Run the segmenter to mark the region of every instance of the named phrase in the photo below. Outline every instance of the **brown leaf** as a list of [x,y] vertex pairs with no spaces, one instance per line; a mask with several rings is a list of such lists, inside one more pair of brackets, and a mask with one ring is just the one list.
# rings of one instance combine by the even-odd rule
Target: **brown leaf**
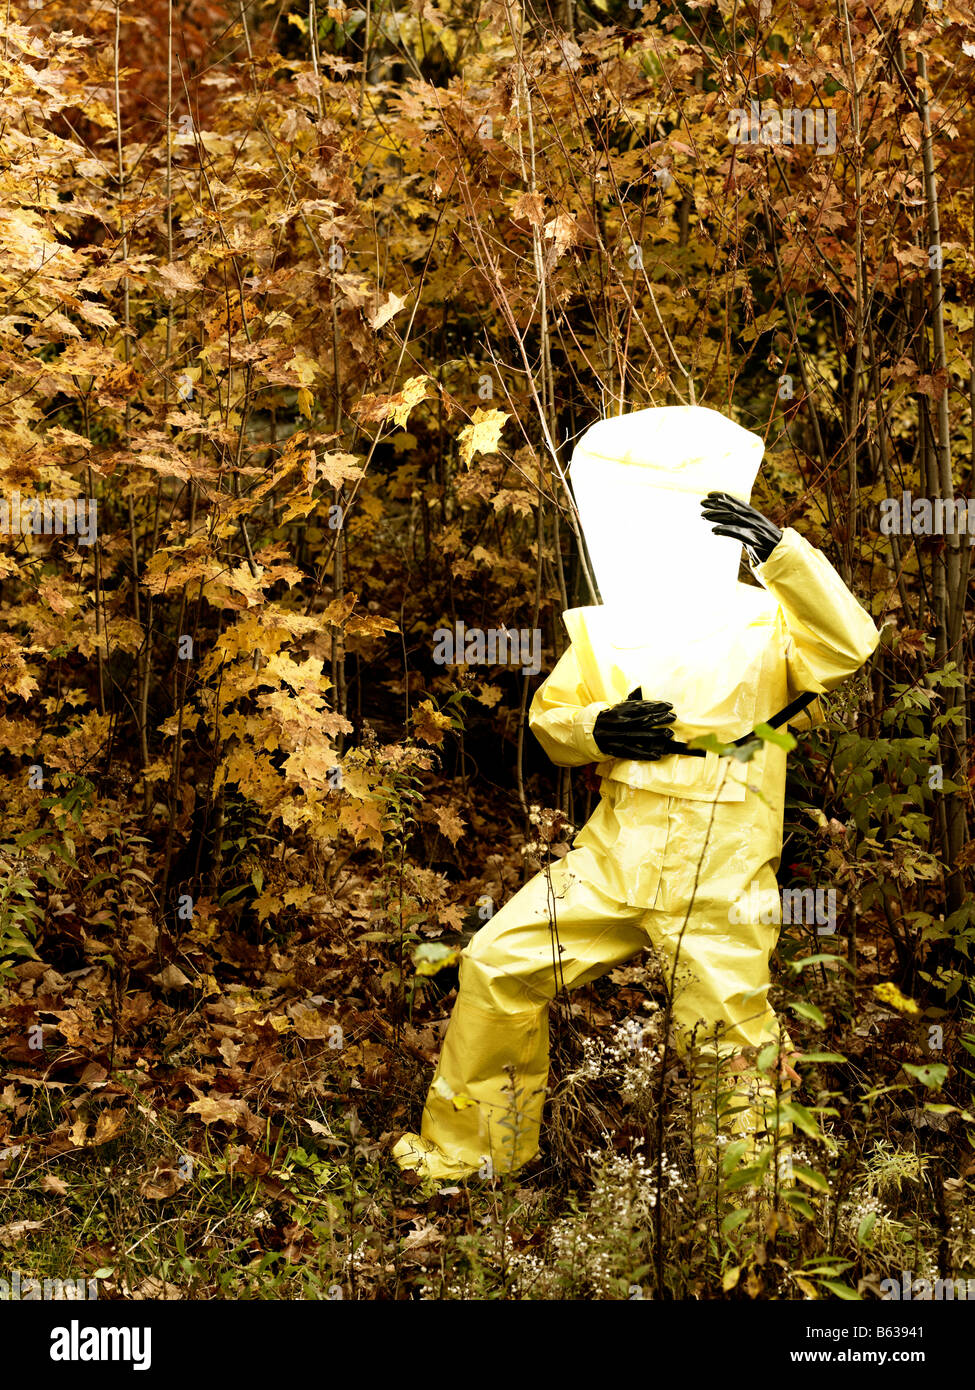
[[394,423],[401,428],[405,428],[407,419],[414,406],[432,395],[433,381],[428,375],[421,375],[408,380],[399,392],[383,395],[365,394],[353,408],[355,412],[364,423],[374,422],[381,423],[392,417]]
[[199,1115],[205,1125],[217,1122],[236,1124],[241,1114],[243,1102],[226,1095],[211,1095],[192,1102],[187,1108],[187,1113]]
[[121,1109],[110,1109],[101,1111],[96,1122],[95,1134],[92,1143],[98,1145],[108,1142],[116,1136],[122,1129],[125,1118],[125,1112]]
[[177,1171],[170,1167],[157,1167],[152,1174],[143,1179],[140,1185],[140,1193],[149,1200],[161,1200],[172,1196],[176,1191],[179,1185],[179,1179]]
[[423,1218],[418,1218],[414,1224],[414,1229],[405,1238],[403,1244],[404,1251],[411,1250],[441,1243],[444,1241],[444,1236],[433,1223],[429,1223]]
[[533,227],[542,227],[544,219],[544,207],[543,200],[538,194],[527,192],[520,194],[512,210],[513,218],[527,220]]
[[467,828],[465,823],[453,806],[433,808],[433,814],[441,832],[454,846]]
[[554,256],[557,261],[566,250],[578,241],[578,232],[576,219],[568,214],[562,213],[545,224],[545,236],[553,241]]
[[189,987],[192,981],[175,965],[170,963],[159,973],[150,977],[155,982],[159,984],[163,989],[172,990]]
[[157,267],[157,272],[163,283],[163,292],[168,295],[183,292],[201,290],[203,286],[186,261],[172,261]]
[[150,1300],[177,1300],[183,1298],[183,1293],[178,1286],[155,1276],[150,1275],[145,1277],[135,1288],[123,1290],[129,1298],[135,1301]]
[[288,1011],[294,1024],[295,1030],[299,1037],[308,1040],[318,1040],[327,1039],[332,1036],[335,1025],[334,1019],[328,1019],[316,1010],[302,1005],[295,1005]]

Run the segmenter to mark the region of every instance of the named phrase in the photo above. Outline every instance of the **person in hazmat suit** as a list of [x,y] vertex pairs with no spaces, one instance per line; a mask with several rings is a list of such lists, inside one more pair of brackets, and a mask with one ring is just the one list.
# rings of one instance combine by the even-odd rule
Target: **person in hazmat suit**
[[[404,1133],[392,1148],[399,1167],[441,1180],[517,1169],[537,1153],[548,1067],[548,1005],[557,993],[589,982],[649,947],[654,947],[668,983],[671,1021],[683,1052],[711,1058],[713,1072],[732,1075],[746,1101],[730,1108],[732,1132],[753,1135],[766,1130],[768,1080],[754,1068],[759,1049],[774,1041],[781,1055],[778,1094],[790,1074],[788,1041],[768,1003],[769,962],[781,921],[776,873],[782,846],[786,754],[780,742],[762,741],[750,761],[688,747],[688,742],[712,733],[722,748],[745,741],[758,723],[778,725],[860,668],[879,643],[875,625],[822,554],[791,528],[781,531],[748,504],[764,449],[762,440],[719,413],[703,407],[658,407],[601,420],[588,429],[574,449],[569,477],[602,603],[563,614],[571,643],[533,698],[528,723],[552,762],[564,768],[596,764],[601,794],[597,808],[565,856],[534,876],[474,937],[462,954],[456,1000],[418,1134]],[[743,545],[757,584],[738,581]]]

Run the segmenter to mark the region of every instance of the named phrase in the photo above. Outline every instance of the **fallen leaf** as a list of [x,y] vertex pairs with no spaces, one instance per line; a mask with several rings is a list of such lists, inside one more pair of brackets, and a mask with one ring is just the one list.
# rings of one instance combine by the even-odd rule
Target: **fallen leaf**
[[129,1298],[135,1301],[150,1300],[175,1300],[182,1299],[184,1295],[178,1286],[154,1276],[147,1276],[133,1289],[123,1289],[127,1294]]
[[335,1022],[325,1017],[316,1010],[302,1005],[296,1005],[289,1010],[295,1031],[300,1037],[306,1040],[320,1040],[329,1039],[334,1036]]
[[218,1122],[235,1124],[240,1116],[243,1102],[228,1096],[215,1096],[211,1095],[192,1102],[187,1108],[187,1113],[199,1115],[206,1125]]
[[443,1242],[445,1236],[431,1223],[426,1225],[419,1221],[415,1225],[415,1229],[407,1234],[403,1243],[403,1250],[410,1250]]
[[189,987],[192,981],[175,965],[170,963],[159,973],[150,977],[153,981],[157,983],[164,989],[177,989]]
[[143,1179],[140,1185],[140,1193],[149,1200],[161,1200],[172,1196],[176,1191],[179,1185],[179,1179],[176,1169],[169,1167],[157,1167],[152,1174]]
[[98,1117],[96,1123],[95,1133],[92,1143],[98,1145],[108,1142],[116,1136],[122,1129],[125,1118],[125,1112],[121,1109],[102,1110]]

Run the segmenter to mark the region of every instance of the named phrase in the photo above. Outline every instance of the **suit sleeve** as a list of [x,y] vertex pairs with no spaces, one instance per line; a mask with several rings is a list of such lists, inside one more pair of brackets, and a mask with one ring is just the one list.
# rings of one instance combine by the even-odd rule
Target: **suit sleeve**
[[536,692],[529,711],[529,726],[551,761],[558,766],[571,767],[604,761],[608,758],[598,747],[593,738],[593,727],[598,714],[611,707],[608,702],[593,701],[584,680],[574,649],[571,645],[562,656],[553,671]]
[[823,554],[792,529],[788,527],[767,561],[753,570],[757,578],[777,598],[783,612],[788,632],[787,657],[790,693],[811,692],[820,695],[834,688],[864,665],[879,643],[879,632],[866,610],[860,605]]

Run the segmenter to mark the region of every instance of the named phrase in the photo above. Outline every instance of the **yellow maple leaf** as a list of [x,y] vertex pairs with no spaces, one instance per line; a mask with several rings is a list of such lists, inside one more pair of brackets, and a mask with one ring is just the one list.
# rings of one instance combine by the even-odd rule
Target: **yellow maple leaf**
[[492,709],[500,700],[503,694],[502,688],[492,684],[481,683],[474,694],[474,698],[480,703]]
[[408,296],[399,296],[390,291],[384,303],[377,307],[376,311],[368,320],[370,326],[373,330],[377,330],[384,326],[405,304]]
[[422,741],[436,746],[443,742],[443,731],[450,726],[451,722],[449,717],[442,714],[434,708],[431,700],[427,699],[419,704],[413,714],[413,726],[414,736]]
[[469,467],[475,453],[495,453],[499,447],[501,430],[510,414],[496,409],[485,410],[478,406],[471,417],[471,423],[461,431],[458,440],[462,461]]
[[401,428],[405,428],[408,416],[413,407],[431,394],[427,387],[433,384],[428,376],[424,375],[410,378],[396,395],[400,398],[392,412],[394,423]]
[[347,481],[353,481],[362,476],[363,468],[357,456],[340,451],[327,451],[318,457],[313,451],[310,457],[313,461],[313,473],[315,480],[323,479],[334,488],[339,488]]

